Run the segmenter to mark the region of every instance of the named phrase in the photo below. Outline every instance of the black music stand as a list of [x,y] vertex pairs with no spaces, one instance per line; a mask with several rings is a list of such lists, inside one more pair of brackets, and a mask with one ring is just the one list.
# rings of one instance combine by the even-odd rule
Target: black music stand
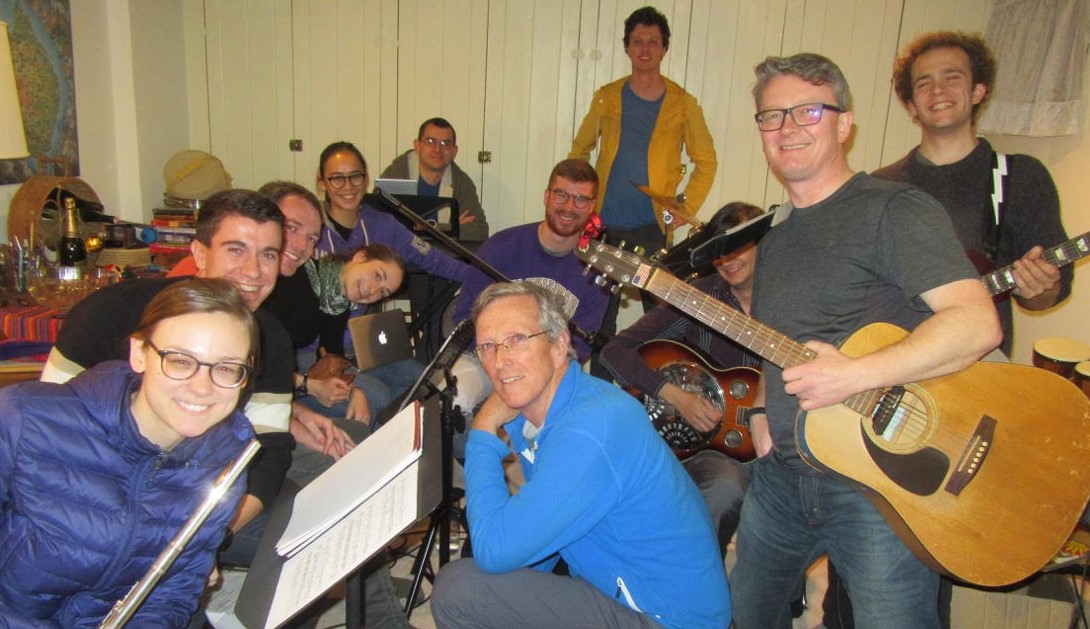
[[[269,521],[235,607],[235,616],[247,627],[262,627],[266,625],[283,567],[287,560],[276,553],[276,546],[290,520],[293,508],[294,496],[284,496],[273,505]],[[436,510],[441,500],[439,489],[433,481],[443,464],[439,422],[423,421],[422,453],[418,463],[417,508],[414,520],[418,521]],[[347,587],[346,598],[346,628],[357,629],[362,626],[362,570],[372,561],[373,555],[355,561],[355,568],[346,574]],[[425,418],[434,416],[436,409],[435,400],[423,401]]]
[[[456,379],[451,373],[451,367],[467,348],[473,336],[473,326],[468,318],[458,324],[414,386],[402,401],[401,406],[406,406],[414,400],[414,394],[425,386],[440,398],[440,414],[442,429],[440,441],[441,459],[441,497],[438,505],[431,514],[429,527],[412,566],[413,577],[404,610],[408,619],[411,615],[424,578],[434,583],[435,572],[431,564],[430,555],[438,535],[439,541],[439,568],[450,561],[450,531],[452,522],[457,521],[468,529],[464,511],[458,504],[464,492],[453,487],[453,436],[456,430],[460,431],[465,429],[463,416],[453,407],[453,399],[456,393]],[[439,390],[430,381],[433,375],[442,373],[446,382],[446,389]]]
[[724,232],[709,234],[685,250],[689,255],[689,263],[693,269],[698,269],[712,263],[715,259],[733,252],[750,243],[757,243],[771,227],[785,219],[789,211],[781,211],[782,205],[774,209],[738,225]]

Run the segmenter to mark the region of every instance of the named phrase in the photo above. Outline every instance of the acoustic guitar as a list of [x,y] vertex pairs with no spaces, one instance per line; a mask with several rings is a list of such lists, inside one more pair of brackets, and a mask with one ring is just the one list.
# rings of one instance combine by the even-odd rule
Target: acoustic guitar
[[[1090,402],[1074,384],[1048,371],[1021,365],[979,362],[958,373],[861,393],[838,405],[800,414],[795,425],[799,454],[814,468],[837,476],[862,489],[909,548],[925,563],[958,579],[986,586],[1006,585],[1025,578],[1042,568],[1065,542],[1090,496]],[[593,241],[576,253],[582,260],[622,284],[640,287],[784,369],[814,359],[814,351],[672,276],[636,255]],[[877,323],[858,330],[839,348],[848,356],[862,356],[901,341],[908,333],[891,324]]]
[[655,396],[641,394],[637,389],[626,387],[627,391],[642,401],[654,426],[680,460],[684,460],[705,449],[713,449],[741,462],[748,462],[755,458],[755,451],[748,425],[748,410],[753,407],[760,375],[758,370],[748,367],[721,369],[714,367],[702,356],[684,344],[673,340],[661,339],[644,343],[639,350],[641,357],[650,368],[659,372],[671,383],[688,392],[697,394],[711,402],[722,414],[722,418],[712,430],[705,432],[692,427],[671,404]]

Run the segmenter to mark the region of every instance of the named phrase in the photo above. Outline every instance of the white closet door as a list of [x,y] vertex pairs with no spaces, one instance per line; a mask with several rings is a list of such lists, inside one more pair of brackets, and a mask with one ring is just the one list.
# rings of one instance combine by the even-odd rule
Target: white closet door
[[291,55],[292,43],[290,0],[219,0],[204,3],[205,48],[207,61],[208,125],[210,151],[222,160],[237,187],[255,187],[271,179],[293,176],[293,160],[286,144],[293,128]]
[[490,0],[485,99],[484,148],[492,153],[492,163],[483,169],[482,200],[494,232],[504,228],[541,219],[543,215],[542,200],[550,169],[569,152],[574,130],[577,65],[576,52],[579,48],[583,4],[577,0],[540,0],[513,2]]
[[397,101],[396,83],[398,14],[396,2],[377,0],[293,0],[292,29],[295,121],[293,137],[303,140],[303,150],[295,154],[293,179],[305,185],[314,186],[320,152],[331,142],[343,140],[355,144],[367,160],[372,179],[383,166],[379,157],[383,143],[392,145],[395,140]]
[[[398,22],[395,127],[383,131],[379,171],[390,163],[392,159],[411,148],[421,123],[431,117],[443,117],[453,125],[457,133],[459,151],[456,161],[481,188],[481,166],[478,162],[478,152],[482,150],[485,109],[487,34],[489,20],[487,0],[448,0],[444,2],[429,0],[400,0]],[[492,220],[490,207],[484,205],[488,218]],[[387,143],[387,130],[391,138]]]

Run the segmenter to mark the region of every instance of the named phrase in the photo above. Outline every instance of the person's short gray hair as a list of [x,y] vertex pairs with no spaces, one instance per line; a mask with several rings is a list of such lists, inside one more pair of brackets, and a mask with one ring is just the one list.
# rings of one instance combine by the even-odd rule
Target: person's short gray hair
[[[508,297],[527,296],[531,297],[537,305],[539,325],[551,342],[557,341],[563,333],[568,332],[569,317],[565,314],[566,302],[564,297],[531,281],[519,281],[515,282],[498,282],[487,287],[475,300],[471,313],[471,319],[475,326],[482,311],[497,300]],[[569,352],[574,358],[574,352],[569,343]]]
[[760,101],[764,90],[772,79],[784,75],[795,76],[813,85],[828,85],[833,89],[837,106],[846,111],[851,109],[851,97],[849,85],[839,67],[827,57],[814,53],[801,53],[788,57],[769,56],[754,68],[757,79],[752,92],[758,109],[762,106]]

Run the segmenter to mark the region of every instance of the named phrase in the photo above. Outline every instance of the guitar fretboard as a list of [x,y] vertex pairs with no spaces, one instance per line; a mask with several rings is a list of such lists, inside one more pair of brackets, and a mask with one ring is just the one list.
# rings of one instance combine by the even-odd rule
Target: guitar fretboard
[[[1090,254],[1090,231],[1042,252],[1042,258],[1048,262],[1058,267],[1066,266]],[[1008,266],[985,275],[981,278],[992,296],[996,296],[1014,289],[1016,285],[1013,274],[1013,266]]]
[[[659,269],[651,271],[650,267],[642,271],[651,274],[644,288],[678,309],[765,359],[782,368],[786,368],[807,362],[816,357],[815,351],[761,323],[755,319]],[[873,390],[860,393],[845,401],[844,405],[862,414],[869,415],[880,401],[885,390]]]

